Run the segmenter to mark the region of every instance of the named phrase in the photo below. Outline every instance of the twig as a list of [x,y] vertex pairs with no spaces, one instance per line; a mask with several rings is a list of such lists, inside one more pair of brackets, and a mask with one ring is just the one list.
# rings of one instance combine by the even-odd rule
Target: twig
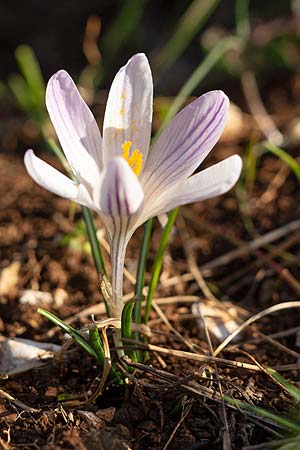
[[276,145],[281,145],[284,139],[282,134],[277,128],[275,124],[270,116],[267,111],[261,99],[255,76],[252,70],[247,69],[243,71],[241,75],[241,82],[244,94],[251,112],[259,128],[262,132],[265,137],[271,142]]
[[201,266],[200,267],[201,272],[206,275],[210,275],[212,270],[218,267],[228,264],[234,260],[248,255],[252,253],[259,248],[265,245],[280,239],[281,238],[294,231],[299,230],[300,226],[300,218],[265,234],[242,246],[216,258]]
[[230,342],[248,326],[261,318],[265,316],[284,309],[293,308],[300,308],[300,301],[296,301],[292,302],[287,302],[274,305],[256,314],[248,319],[232,333],[222,342],[214,352],[214,355],[217,356]]
[[30,406],[29,406],[13,397],[13,396],[1,389],[0,390],[0,397],[7,399],[9,401],[18,407],[24,410],[35,412],[38,412],[39,410]]

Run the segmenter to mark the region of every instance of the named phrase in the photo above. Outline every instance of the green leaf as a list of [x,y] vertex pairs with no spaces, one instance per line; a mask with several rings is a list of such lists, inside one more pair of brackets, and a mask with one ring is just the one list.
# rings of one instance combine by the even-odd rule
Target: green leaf
[[16,48],[15,53],[16,58],[21,72],[26,82],[34,104],[37,107],[42,111],[46,110],[45,109],[45,85],[41,71],[40,66],[32,48],[26,45],[21,45]]
[[257,415],[271,420],[275,423],[282,427],[287,429],[293,432],[300,433],[300,424],[289,419],[281,417],[262,408],[241,401],[230,397],[224,396],[224,400],[229,403],[239,408],[247,410]]
[[269,151],[275,155],[288,165],[294,173],[299,180],[300,178],[300,166],[299,162],[295,159],[288,153],[284,150],[276,146],[270,142],[265,142],[264,141],[263,146]]
[[97,354],[94,349],[88,341],[77,331],[69,325],[64,322],[54,314],[42,308],[38,308],[38,312],[49,320],[54,324],[59,327],[72,337],[71,338],[87,352],[91,356],[95,359],[97,363],[99,363],[99,359]]
[[219,2],[219,0],[193,0],[174,28],[175,30],[173,34],[158,55],[156,61],[157,66],[161,71],[165,70],[173,64],[180,56],[185,49],[195,37],[200,30],[202,26],[214,10]]
[[169,241],[169,237],[179,210],[179,208],[175,208],[170,212],[168,217],[168,221],[163,231],[159,246],[158,251],[153,264],[150,283],[147,297],[144,318],[144,323],[147,324],[151,308],[152,301],[156,287],[158,283],[162,265],[164,253]]
[[290,395],[292,397],[298,402],[300,402],[300,389],[299,389],[294,385],[287,380],[272,368],[266,368],[266,370],[272,377],[276,379],[276,380]]

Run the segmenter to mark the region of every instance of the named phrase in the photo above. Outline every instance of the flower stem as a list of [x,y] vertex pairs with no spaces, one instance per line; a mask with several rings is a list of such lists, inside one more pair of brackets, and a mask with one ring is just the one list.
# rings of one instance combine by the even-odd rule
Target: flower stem
[[[111,239],[111,260],[112,282],[112,301],[110,305],[110,316],[121,320],[123,307],[123,273],[124,269],[125,255],[127,244],[127,240],[120,229]],[[116,328],[114,331],[113,337],[119,358],[125,355],[124,350],[117,347],[122,347],[122,336],[121,329]]]

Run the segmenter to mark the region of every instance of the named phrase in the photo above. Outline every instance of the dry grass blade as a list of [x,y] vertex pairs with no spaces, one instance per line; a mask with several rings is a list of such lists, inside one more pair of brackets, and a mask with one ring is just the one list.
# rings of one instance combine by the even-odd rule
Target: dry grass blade
[[189,352],[181,351],[182,350],[169,349],[151,344],[141,344],[138,342],[126,339],[122,340],[130,345],[134,342],[134,346],[138,348],[144,349],[150,351],[161,353],[179,358],[196,361],[200,363],[205,363],[218,364],[236,368],[241,369],[256,371],[260,371],[256,365],[250,364],[243,362],[235,361],[221,358],[214,356],[205,355],[201,355]]
[[270,307],[256,314],[248,319],[232,333],[222,342],[214,352],[214,356],[217,356],[230,342],[248,326],[261,318],[265,316],[281,310],[292,308],[300,308],[300,301],[295,301],[293,302],[287,302],[278,304]]
[[167,450],[177,431],[188,415],[190,411],[193,404],[193,401],[189,401],[184,404],[184,405],[180,420],[179,420],[164,447],[163,446],[163,450]]
[[259,248],[265,245],[280,239],[290,233],[299,230],[300,226],[300,218],[269,232],[262,236],[244,245],[242,245],[238,248],[218,257],[211,261],[201,266],[200,267],[201,272],[206,275],[210,275],[212,270],[218,267],[229,264],[231,262],[236,259],[241,258],[252,253]]
[[254,73],[250,70],[244,70],[241,75],[241,82],[243,90],[245,96],[250,110],[259,128],[267,139],[271,142],[277,145],[281,145],[284,139],[282,134],[277,128],[275,124],[270,116],[266,110],[260,96],[259,91]]
[[1,389],[0,390],[0,397],[1,397],[7,400],[16,406],[22,409],[23,410],[34,412],[38,412],[39,410],[32,407],[18,400],[12,396],[8,393]]

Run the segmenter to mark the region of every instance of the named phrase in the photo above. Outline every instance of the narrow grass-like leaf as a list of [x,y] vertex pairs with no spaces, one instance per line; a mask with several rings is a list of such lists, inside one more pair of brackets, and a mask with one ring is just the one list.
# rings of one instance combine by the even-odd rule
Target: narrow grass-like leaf
[[291,169],[299,180],[300,178],[300,166],[299,162],[295,159],[288,153],[284,150],[267,141],[263,143],[263,146],[269,151],[275,155],[287,164]]
[[88,207],[82,206],[82,212],[84,220],[86,224],[88,236],[91,245],[92,253],[94,261],[98,274],[102,273],[107,274],[102,254],[97,236],[94,222],[92,213]]
[[296,422],[286,418],[281,417],[262,408],[241,401],[230,397],[224,396],[224,400],[229,403],[239,408],[247,410],[257,415],[271,420],[278,425],[293,432],[300,433],[300,424]]
[[99,333],[98,328],[95,326],[91,326],[88,331],[89,331],[90,342],[98,357],[99,361],[103,366],[104,364],[105,358],[105,354],[104,349]]
[[[121,330],[122,338],[131,339],[132,337],[132,316],[133,310],[135,303],[135,298],[133,298],[133,299],[126,303],[123,308],[122,312],[121,323]],[[134,361],[137,361],[137,356],[134,350],[128,350],[124,352]]]
[[[99,331],[96,325],[95,326],[91,326],[89,329],[89,335],[91,343],[98,357],[101,366],[104,367],[106,357],[103,343],[99,333]],[[122,373],[118,370],[114,364],[115,363],[111,363],[110,376],[111,378],[116,379],[119,383],[123,384],[123,378]]]
[[25,45],[21,45],[16,48],[15,53],[16,58],[21,72],[27,84],[35,106],[44,111],[45,109],[44,97],[45,95],[45,85],[41,71],[41,69],[37,59],[31,47]]
[[291,383],[278,373],[278,372],[271,368],[266,368],[266,371],[274,378],[275,378],[278,383],[283,386],[283,387],[290,395],[292,397],[298,402],[300,402],[300,389],[298,389],[295,385]]
[[162,265],[163,257],[166,248],[169,240],[169,237],[179,210],[179,208],[175,208],[169,213],[168,220],[167,224],[163,230],[162,235],[157,253],[153,264],[150,283],[147,297],[144,315],[144,323],[147,324],[151,308],[152,301],[156,287],[158,283]]
[[71,338],[87,352],[91,356],[95,359],[97,363],[99,363],[99,359],[97,354],[91,344],[77,331],[69,325],[64,322],[54,314],[42,308],[38,308],[38,312],[49,320],[54,324],[59,327],[72,337]]
[[251,28],[250,29],[249,10],[249,0],[236,0],[235,5],[235,11],[236,27],[237,35],[243,39],[245,42],[249,39]]
[[28,87],[24,79],[18,74],[12,74],[8,79],[8,84],[17,101],[20,108],[24,111],[28,113],[30,113],[32,109],[32,105],[30,97],[28,91]]
[[177,25],[174,27],[175,31],[158,55],[156,62],[158,69],[161,71],[165,70],[172,65],[194,38],[197,34],[207,19],[216,7],[220,0],[193,0],[190,5],[180,19]]
[[126,0],[121,3],[121,7],[118,14],[110,25],[101,42],[101,46],[107,55],[105,59],[109,58],[110,60],[115,55],[122,45],[127,41],[128,37],[138,26],[146,4],[148,0]]
[[143,232],[142,243],[139,258],[137,270],[135,289],[135,296],[137,300],[134,306],[134,318],[136,323],[141,323],[141,308],[143,296],[143,291],[145,279],[146,266],[148,255],[150,241],[152,230],[153,222],[152,218],[145,223]]
[[184,104],[188,98],[198,86],[203,79],[220,59],[229,49],[237,47],[239,44],[239,40],[233,37],[229,37],[220,41],[208,54],[195,70],[179,92],[171,106],[165,118],[156,135],[154,140],[156,140],[158,136],[163,130],[171,121],[176,114]]

